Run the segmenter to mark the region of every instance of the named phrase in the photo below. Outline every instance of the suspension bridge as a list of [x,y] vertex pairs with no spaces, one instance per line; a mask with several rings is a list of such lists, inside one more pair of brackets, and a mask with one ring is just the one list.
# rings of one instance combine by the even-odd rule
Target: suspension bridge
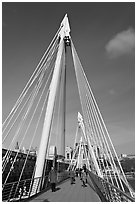
[[[85,73],[72,40],[70,33],[70,27],[67,13],[60,25],[60,26],[54,37],[37,66],[32,75],[3,124],[3,148],[2,171],[2,201],[40,201],[47,202],[76,201],[91,202],[96,201],[101,202],[105,201],[110,202],[135,202],[135,193],[127,180],[112,142],[103,118]],[[77,121],[76,132],[74,138],[74,144],[73,153],[69,161],[65,157],[66,121],[66,77],[66,71],[67,67],[66,58],[68,48],[71,52],[78,90],[81,108],[77,114]],[[80,178],[76,176],[75,184],[71,185],[69,179],[71,171],[75,172],[83,167],[87,174],[87,186],[83,187]],[[56,190],[53,194],[50,189],[49,174],[52,166],[57,174],[57,183]],[[30,155],[31,149],[34,144],[39,144],[36,155]],[[29,150],[22,152],[21,151],[26,143]],[[16,144],[18,144],[18,149],[14,149]]]

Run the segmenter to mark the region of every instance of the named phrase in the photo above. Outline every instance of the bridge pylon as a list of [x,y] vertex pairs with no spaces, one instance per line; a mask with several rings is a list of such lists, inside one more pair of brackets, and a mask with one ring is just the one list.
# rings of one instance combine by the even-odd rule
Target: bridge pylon
[[64,45],[64,38],[66,37],[70,37],[69,32],[70,32],[70,28],[68,20],[67,13],[61,23],[60,27],[60,31],[58,35],[59,41],[59,46],[56,60],[53,74],[52,81],[51,81],[49,93],[47,107],[45,115],[44,123],[43,128],[42,135],[40,143],[39,150],[36,163],[36,168],[34,178],[41,177],[42,177],[44,166],[45,161],[47,153],[48,144],[49,140],[51,123],[52,123],[52,119],[54,108],[55,101],[56,95],[61,73],[61,67],[62,69],[61,62],[61,61],[65,54]]
[[[58,154],[64,156],[65,148],[65,93],[66,89],[65,85],[66,69],[65,63],[66,47],[70,45],[78,89],[82,112],[82,114],[78,113],[78,123],[77,132],[80,136],[79,142],[75,149],[69,168],[81,168],[84,162],[92,175],[95,179],[96,182],[100,180],[99,187],[105,182],[105,188],[103,185],[103,190],[112,187],[110,198],[113,197],[116,190],[124,195],[128,188],[129,193],[133,198],[134,192],[127,180],[108,132],[103,118],[85,73],[78,56],[70,35],[70,28],[67,15],[65,15],[56,34],[47,50],[43,56],[31,77],[10,113],[4,122],[3,127],[4,142],[10,134],[9,144],[8,148],[5,152],[3,159],[3,176],[4,174],[3,190],[8,184],[8,180],[12,175],[16,162],[19,162],[22,154],[24,159],[14,193],[14,197],[17,198],[20,184],[24,178],[26,166],[29,160],[31,147],[38,140],[37,135],[42,135],[36,159],[36,165],[34,164],[33,172],[30,173],[29,190],[29,195],[31,196],[39,192],[42,188],[44,183],[48,184],[47,180],[48,170],[46,173],[46,162],[48,162],[47,156],[50,144],[52,129],[54,129],[53,137],[61,135],[61,148],[57,150]],[[19,151],[27,139],[30,139],[28,146],[28,150],[27,154]],[[54,118],[56,123],[60,122],[60,128],[61,130],[58,135],[53,126]],[[12,153],[13,147],[18,140],[20,139],[18,151]],[[58,115],[62,114],[62,118],[56,117],[56,110]],[[10,169],[6,172],[9,162],[11,164]],[[57,157],[54,157],[53,165],[56,162]],[[62,107],[60,104],[62,102]],[[9,195],[10,198],[11,191]]]

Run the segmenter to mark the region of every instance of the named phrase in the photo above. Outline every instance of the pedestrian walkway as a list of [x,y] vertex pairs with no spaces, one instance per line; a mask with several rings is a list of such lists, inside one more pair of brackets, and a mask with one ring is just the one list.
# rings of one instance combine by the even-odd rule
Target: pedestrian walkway
[[[70,180],[68,180],[65,182],[61,184],[56,187],[56,191],[54,192],[51,191],[51,189],[41,194],[35,198],[29,201],[32,202],[101,202],[100,198],[99,197],[95,191],[92,182],[88,180],[88,182],[87,187],[83,187],[82,183],[80,179],[81,178],[76,178],[75,184],[70,185]],[[90,186],[89,183],[89,181],[90,182]]]

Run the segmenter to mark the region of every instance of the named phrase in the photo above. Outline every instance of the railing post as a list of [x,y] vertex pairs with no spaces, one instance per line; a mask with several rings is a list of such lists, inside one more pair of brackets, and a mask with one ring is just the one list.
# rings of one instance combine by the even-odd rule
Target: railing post
[[30,197],[32,188],[33,187],[34,177],[31,181],[29,189],[28,199]]
[[26,180],[24,180],[23,189],[23,196],[24,196],[26,184]]
[[37,191],[40,189],[39,185],[41,184],[42,178],[42,177],[38,178],[38,181],[39,179],[36,191],[36,193],[37,195]]
[[14,185],[14,183],[13,183],[9,194],[8,201],[10,201],[10,199]]
[[[19,199],[21,202],[21,200],[23,193],[23,186],[24,186],[23,184],[20,188],[20,194]],[[23,181],[23,183],[24,183],[24,182]]]

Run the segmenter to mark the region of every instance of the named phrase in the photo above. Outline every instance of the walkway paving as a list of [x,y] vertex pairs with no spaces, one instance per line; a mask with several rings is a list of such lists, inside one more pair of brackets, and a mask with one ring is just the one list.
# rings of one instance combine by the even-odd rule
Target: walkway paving
[[[43,193],[30,201],[31,202],[101,202],[100,198],[99,197],[95,191],[92,182],[88,180],[88,182],[87,187],[83,187],[82,184],[81,180],[78,178],[76,178],[75,184],[70,185],[70,180],[68,180],[65,182],[61,184],[56,187],[56,191],[54,192],[50,191],[52,190],[48,190],[48,191]],[[89,183],[89,181],[90,182],[90,186]]]

